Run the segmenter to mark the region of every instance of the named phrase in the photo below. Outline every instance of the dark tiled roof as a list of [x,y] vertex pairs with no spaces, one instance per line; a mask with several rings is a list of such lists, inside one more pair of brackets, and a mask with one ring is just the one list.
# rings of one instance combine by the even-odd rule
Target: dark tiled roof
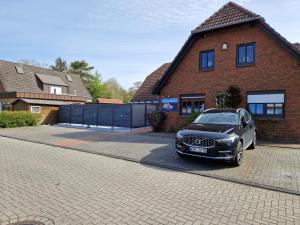
[[159,97],[157,95],[153,95],[152,92],[153,89],[156,84],[162,77],[170,66],[170,63],[166,63],[164,64],[149,75],[146,78],[141,86],[136,93],[131,101],[140,101],[155,100]]
[[[38,79],[36,74],[41,74],[55,77],[52,79],[56,80],[61,80],[64,84],[68,86],[68,90],[70,95],[76,93],[77,96],[86,97],[89,99],[91,99],[90,93],[88,91],[85,87],[80,76],[76,74],[73,74],[62,72],[52,70],[38,67],[15,63],[2,60],[0,60],[0,80],[4,89],[4,92],[12,92],[17,91],[22,92],[43,93],[42,89],[37,81]],[[23,74],[18,74],[16,70],[16,66],[21,66],[24,72]],[[72,82],[67,80],[66,75],[70,75],[72,78]]]
[[57,76],[42,74],[36,73],[35,75],[40,79],[42,83],[47,84],[62,86],[69,86],[64,82],[63,82],[61,78]]
[[237,24],[243,23],[259,19],[261,19],[262,18],[258,15],[232,2],[229,2],[216,12],[210,17],[197,27],[196,29],[191,32],[196,33],[197,33],[216,29]]
[[300,53],[300,43],[294,43],[293,45]]

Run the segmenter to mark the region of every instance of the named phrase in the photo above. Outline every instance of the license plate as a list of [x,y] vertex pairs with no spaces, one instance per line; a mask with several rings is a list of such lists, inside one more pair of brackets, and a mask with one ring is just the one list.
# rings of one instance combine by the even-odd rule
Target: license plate
[[200,153],[207,153],[207,149],[205,148],[200,147],[196,146],[191,146],[190,149],[190,151]]

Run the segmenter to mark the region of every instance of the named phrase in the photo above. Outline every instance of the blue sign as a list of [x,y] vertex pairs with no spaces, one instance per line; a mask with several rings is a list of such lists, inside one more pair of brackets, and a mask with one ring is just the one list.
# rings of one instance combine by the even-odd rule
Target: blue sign
[[178,110],[178,99],[176,98],[162,98],[162,112],[177,112]]

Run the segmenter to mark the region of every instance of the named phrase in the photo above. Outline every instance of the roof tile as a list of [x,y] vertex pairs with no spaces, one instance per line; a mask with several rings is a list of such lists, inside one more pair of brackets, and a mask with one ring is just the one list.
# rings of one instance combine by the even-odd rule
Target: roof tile
[[[68,91],[70,95],[76,94],[76,96],[86,97],[89,99],[91,99],[90,93],[88,91],[85,87],[81,78],[80,75],[76,74],[69,73],[56,71],[52,70],[29,65],[21,64],[0,60],[0,80],[3,86],[4,92],[12,92],[17,91],[21,92],[44,93],[43,89],[39,85],[37,81],[37,74],[44,74],[41,76],[45,77],[45,75],[53,77],[49,80],[59,81],[60,85],[65,84],[62,86],[68,86]],[[18,74],[16,70],[16,66],[21,66],[24,72],[23,74]],[[73,82],[67,81],[66,74],[72,77]]]
[[293,45],[300,53],[300,43],[294,43]]
[[258,15],[232,2],[229,2],[216,12],[210,17],[201,24],[195,29],[191,32],[196,33],[217,29],[232,25],[246,22],[262,18]]
[[154,100],[159,96],[151,94],[153,89],[156,84],[163,76],[169,67],[170,65],[170,63],[166,63],[164,64],[149,75],[146,78],[141,86],[136,93],[131,101],[141,101]]
[[48,84],[62,86],[69,86],[64,82],[63,82],[61,78],[56,76],[43,74],[36,73],[36,76],[43,82],[41,83]]

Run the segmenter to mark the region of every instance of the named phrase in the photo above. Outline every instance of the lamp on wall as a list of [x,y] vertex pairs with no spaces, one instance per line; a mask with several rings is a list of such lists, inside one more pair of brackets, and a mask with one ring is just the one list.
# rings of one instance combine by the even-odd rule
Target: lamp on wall
[[224,50],[228,49],[228,44],[227,43],[223,43],[222,46],[222,50]]

